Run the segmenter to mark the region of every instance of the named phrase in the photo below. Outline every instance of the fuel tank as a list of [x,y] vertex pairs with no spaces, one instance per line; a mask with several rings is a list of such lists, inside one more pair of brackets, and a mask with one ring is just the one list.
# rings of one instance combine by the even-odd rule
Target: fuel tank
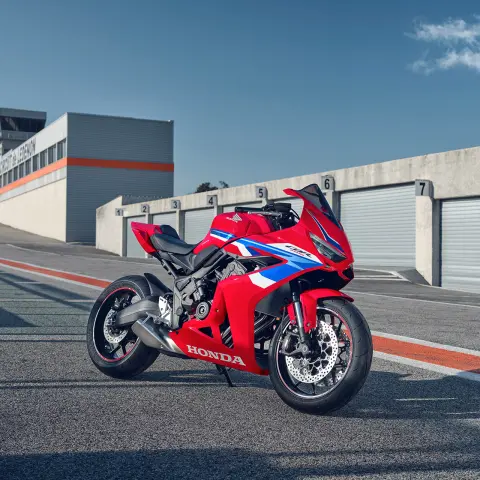
[[252,213],[253,214],[230,212],[216,215],[212,223],[210,229],[203,241],[198,244],[194,249],[194,253],[197,254],[204,249],[212,245],[221,248],[228,242],[234,239],[253,235],[259,235],[271,233],[274,229],[269,219],[261,215]]

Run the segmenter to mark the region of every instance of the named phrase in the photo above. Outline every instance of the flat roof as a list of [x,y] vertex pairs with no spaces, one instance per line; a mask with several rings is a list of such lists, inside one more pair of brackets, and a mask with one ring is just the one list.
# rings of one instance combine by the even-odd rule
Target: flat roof
[[18,118],[37,119],[42,120],[46,120],[47,116],[47,113],[42,111],[25,110],[21,109],[6,108],[0,107],[0,116],[6,116]]

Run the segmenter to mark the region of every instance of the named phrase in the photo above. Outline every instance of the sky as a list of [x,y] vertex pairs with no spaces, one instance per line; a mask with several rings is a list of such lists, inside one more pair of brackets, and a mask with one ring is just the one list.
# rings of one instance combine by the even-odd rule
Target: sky
[[174,121],[175,196],[193,192],[199,183],[224,181],[234,186],[480,145],[480,5],[475,1],[420,0],[388,1],[324,0],[101,0],[64,1],[55,0],[0,0],[0,31],[3,39],[0,66],[0,107],[46,110],[51,122],[67,111],[139,117]]

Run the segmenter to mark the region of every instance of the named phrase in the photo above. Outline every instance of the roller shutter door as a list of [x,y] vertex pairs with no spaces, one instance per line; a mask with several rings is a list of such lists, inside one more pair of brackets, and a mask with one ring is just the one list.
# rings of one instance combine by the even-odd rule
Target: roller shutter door
[[215,215],[215,211],[212,207],[208,209],[191,210],[185,212],[185,232],[184,239],[187,243],[194,244],[198,243],[204,239],[209,230]]
[[240,203],[242,204],[223,206],[223,211],[224,213],[233,212],[235,211],[235,207],[239,206],[246,207],[258,208],[262,207],[262,202],[251,202],[247,203]]
[[176,229],[176,212],[170,212],[168,213],[164,213],[156,214],[152,216],[152,223],[156,225],[168,225]]
[[480,293],[480,198],[475,199],[450,200],[442,202],[441,229],[441,245],[442,253],[441,276],[442,287]]
[[395,266],[415,267],[415,260],[416,202],[414,185],[372,189],[342,193],[340,199],[341,212],[340,219],[351,244],[356,264],[376,266]]
[[127,231],[126,233],[127,257],[138,258],[145,258],[146,254],[136,238],[131,228],[131,222],[139,222],[146,223],[145,217],[143,214],[142,216],[128,217],[126,223]]

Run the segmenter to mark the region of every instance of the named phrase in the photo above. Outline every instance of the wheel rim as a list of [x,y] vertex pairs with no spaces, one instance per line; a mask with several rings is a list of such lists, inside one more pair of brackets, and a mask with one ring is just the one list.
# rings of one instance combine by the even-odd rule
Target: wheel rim
[[127,287],[123,287],[110,292],[103,301],[96,315],[93,328],[93,342],[98,355],[105,361],[113,363],[118,362],[131,354],[139,342],[139,340],[129,327],[124,329],[115,328],[114,321],[114,316],[115,312],[120,310],[131,304],[135,303],[140,300],[139,295],[131,288]]
[[294,351],[298,342],[298,331],[296,326],[289,323],[283,327],[281,338],[277,343],[275,355],[277,370],[283,384],[290,392],[299,397],[312,399],[322,397],[333,391],[344,379],[349,369],[353,355],[352,342],[352,336],[347,323],[341,315],[325,307],[317,307],[317,327],[308,334],[315,351],[307,360],[300,355],[296,356],[289,356],[285,354]]

